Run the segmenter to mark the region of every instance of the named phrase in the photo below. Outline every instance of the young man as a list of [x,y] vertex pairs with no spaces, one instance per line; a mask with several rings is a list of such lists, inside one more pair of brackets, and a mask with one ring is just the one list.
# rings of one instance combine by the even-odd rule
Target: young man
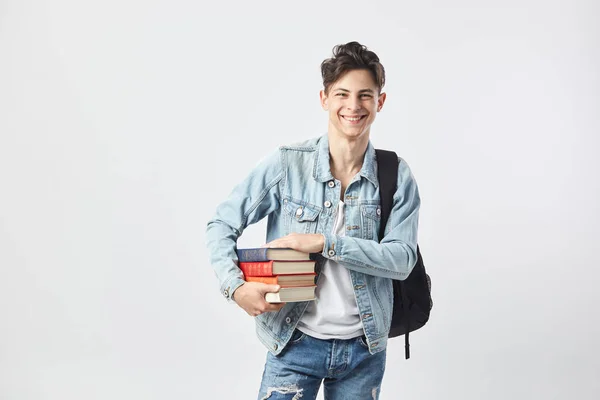
[[[375,150],[370,141],[370,128],[385,102],[386,94],[381,91],[385,81],[385,73],[377,55],[356,41],[334,47],[333,56],[321,64],[324,89],[320,92],[321,106],[329,115],[327,134],[295,145],[281,147],[252,171],[217,209],[216,214],[208,224],[207,239],[211,263],[220,282],[222,293],[226,298],[234,301],[250,315],[255,317],[257,335],[268,351],[258,399],[314,399],[323,382],[326,400],[357,399],[378,399],[385,366],[387,338],[391,319],[393,296],[391,278],[406,279],[416,261],[418,213],[420,202],[417,185],[406,162],[400,159],[397,186],[392,209],[383,240],[379,243],[380,207]],[[271,305],[265,302],[265,293],[279,290],[277,286],[243,281],[243,275],[237,265],[236,244],[245,227],[268,216],[267,247],[286,247],[317,254],[317,301]]]

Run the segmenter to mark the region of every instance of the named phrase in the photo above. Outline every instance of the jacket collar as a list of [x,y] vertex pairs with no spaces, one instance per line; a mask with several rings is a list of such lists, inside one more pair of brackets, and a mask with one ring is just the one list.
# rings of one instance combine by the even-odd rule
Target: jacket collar
[[[329,146],[328,135],[326,134],[319,139],[317,146],[313,172],[313,176],[316,181],[324,182],[335,179],[331,174],[330,165]],[[367,179],[376,187],[378,187],[377,171],[376,152],[370,140],[368,144],[363,162],[359,175]]]

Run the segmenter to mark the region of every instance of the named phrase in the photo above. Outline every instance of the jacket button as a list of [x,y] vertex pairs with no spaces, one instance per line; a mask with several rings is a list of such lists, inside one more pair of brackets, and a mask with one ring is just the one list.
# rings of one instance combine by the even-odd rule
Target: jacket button
[[296,211],[296,215],[299,216],[301,216],[303,212],[303,211],[302,207],[299,207]]
[[327,200],[327,201],[324,202],[324,206],[327,208],[331,207],[331,202]]
[[223,292],[223,294],[225,297],[229,297],[229,292],[226,288]]
[[273,347],[275,351],[276,350],[278,349],[278,345],[276,344],[275,343]]
[[376,213],[379,217],[381,214],[381,209],[379,208],[377,208]]
[[333,181],[329,181],[328,184],[329,187],[332,188],[335,186],[335,182]]
[[286,317],[285,322],[288,324],[292,323],[291,322],[291,318],[290,317]]
[[328,254],[328,256],[332,257],[336,255],[334,254],[336,254],[334,250],[329,250],[327,254]]

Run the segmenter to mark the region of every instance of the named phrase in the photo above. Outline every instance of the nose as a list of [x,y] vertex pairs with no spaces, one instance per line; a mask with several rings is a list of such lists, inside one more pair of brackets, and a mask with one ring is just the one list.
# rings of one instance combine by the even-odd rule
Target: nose
[[352,96],[348,98],[347,105],[346,105],[348,109],[349,110],[353,111],[358,110],[361,108],[361,104],[359,98],[356,96]]

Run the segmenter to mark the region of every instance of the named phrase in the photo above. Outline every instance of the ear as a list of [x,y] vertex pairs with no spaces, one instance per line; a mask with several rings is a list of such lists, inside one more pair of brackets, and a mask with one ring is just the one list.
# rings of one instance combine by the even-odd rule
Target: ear
[[322,89],[319,93],[321,105],[323,109],[323,110],[327,111],[328,109],[328,97]]
[[379,112],[382,108],[385,102],[386,98],[386,93],[384,92],[379,95],[377,103],[377,112]]

